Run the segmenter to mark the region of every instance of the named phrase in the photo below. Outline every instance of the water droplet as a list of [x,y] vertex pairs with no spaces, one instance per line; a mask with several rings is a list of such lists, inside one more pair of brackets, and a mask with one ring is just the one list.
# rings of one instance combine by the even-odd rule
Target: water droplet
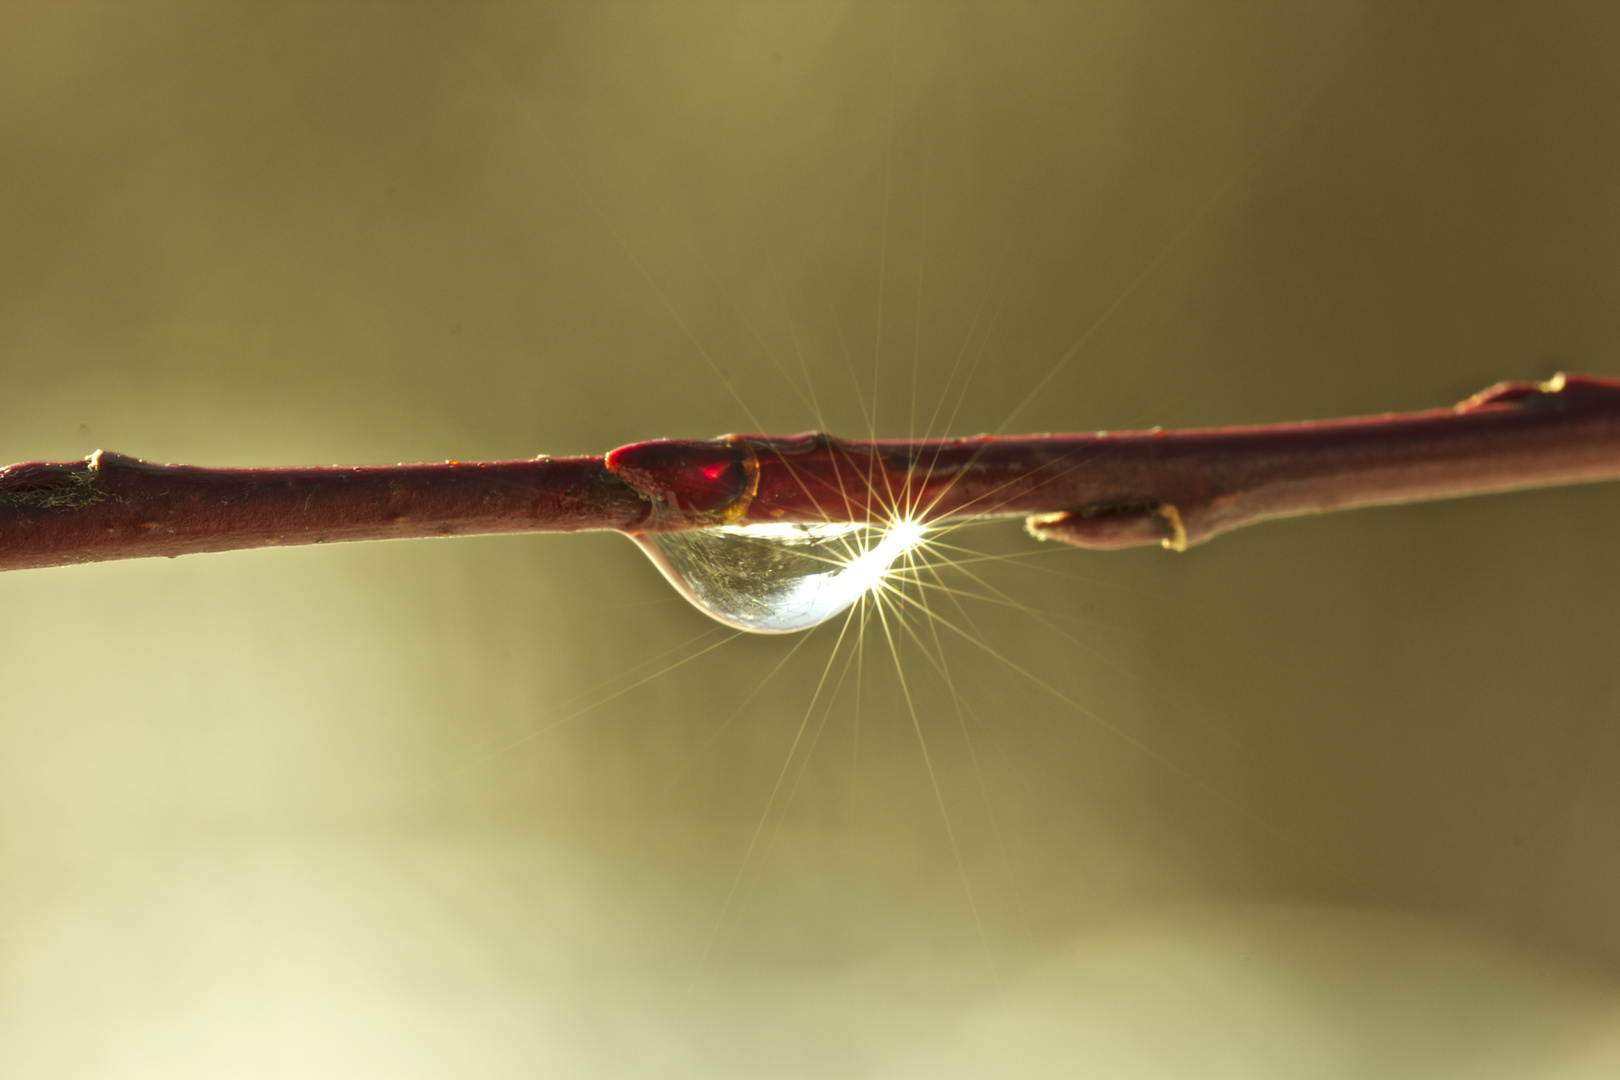
[[898,558],[921,541],[925,529],[916,522],[903,521],[882,525],[855,523],[797,524],[774,523],[719,527],[672,533],[649,533],[634,537],[667,577],[692,603],[723,623],[756,633],[786,633],[810,628],[847,609],[878,583]]

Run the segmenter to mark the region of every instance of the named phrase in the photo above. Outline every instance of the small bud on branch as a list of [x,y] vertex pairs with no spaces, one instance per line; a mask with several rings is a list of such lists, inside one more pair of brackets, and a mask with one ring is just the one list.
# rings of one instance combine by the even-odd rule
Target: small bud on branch
[[0,570],[277,545],[527,531],[615,530],[636,533],[773,522],[941,520],[1024,516],[1033,535],[1099,549],[1157,543],[1179,550],[1245,524],[1307,513],[1620,478],[1620,380],[1569,374],[1544,383],[1501,383],[1450,409],[1339,420],[1216,429],[920,440],[845,441],[820,433],[783,437],[735,435],[711,441],[660,440],[623,447],[604,456],[362,467],[219,469],[154,464],[105,451],[79,462],[28,462],[0,469]]

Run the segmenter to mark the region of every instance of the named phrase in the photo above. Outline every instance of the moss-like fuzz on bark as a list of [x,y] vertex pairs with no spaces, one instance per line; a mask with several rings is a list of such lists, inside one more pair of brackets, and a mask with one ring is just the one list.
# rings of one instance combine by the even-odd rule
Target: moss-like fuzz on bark
[[56,464],[25,465],[0,472],[0,505],[68,511],[108,499],[109,495],[97,486],[96,460],[94,456],[86,461],[60,465]]

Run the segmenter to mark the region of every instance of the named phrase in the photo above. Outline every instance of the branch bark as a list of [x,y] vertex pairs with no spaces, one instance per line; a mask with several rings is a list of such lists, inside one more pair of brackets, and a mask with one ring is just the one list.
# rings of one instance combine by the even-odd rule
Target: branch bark
[[1024,516],[1033,535],[1096,549],[1159,543],[1178,550],[1252,522],[1313,512],[1620,478],[1620,380],[1572,375],[1541,383],[1501,383],[1452,408],[1340,420],[1215,429],[924,440],[852,441],[815,433],[786,437],[736,435],[710,441],[656,440],[586,457],[363,467],[217,469],[155,464],[105,451],[78,462],[28,462],[0,469],[0,569],[23,569],[112,559],[327,542],[530,531],[616,530],[634,533],[768,522],[881,521],[904,515],[927,521]]

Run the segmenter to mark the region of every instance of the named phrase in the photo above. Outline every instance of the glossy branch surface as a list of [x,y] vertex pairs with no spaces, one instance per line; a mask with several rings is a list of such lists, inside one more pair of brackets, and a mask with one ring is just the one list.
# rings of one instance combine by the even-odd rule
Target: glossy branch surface
[[216,469],[154,464],[104,451],[78,462],[29,462],[0,469],[0,570],[277,545],[487,533],[597,529],[645,532],[770,522],[925,520],[1023,516],[1036,536],[1102,549],[1156,543],[1179,549],[1248,523],[1313,512],[1620,478],[1620,380],[1571,375],[1540,383],[1501,383],[1452,408],[1352,419],[1216,429],[924,440],[853,441],[816,433],[787,437],[736,435],[710,441],[658,440],[596,456],[364,467]]

